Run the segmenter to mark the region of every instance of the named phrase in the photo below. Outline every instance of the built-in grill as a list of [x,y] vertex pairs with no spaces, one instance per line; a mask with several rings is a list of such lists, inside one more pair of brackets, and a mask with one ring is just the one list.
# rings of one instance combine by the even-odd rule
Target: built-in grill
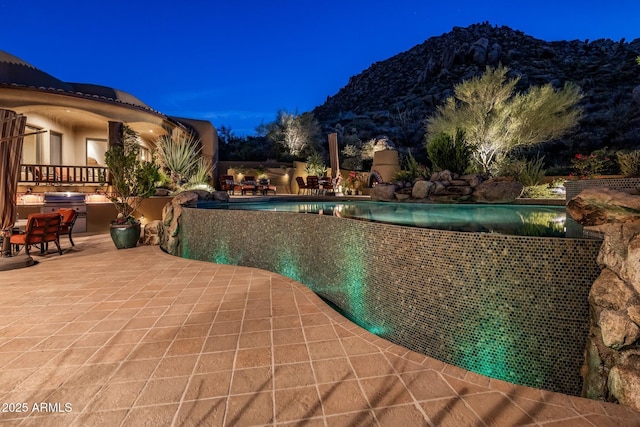
[[44,203],[41,209],[41,213],[45,213],[56,212],[59,208],[74,209],[78,213],[73,230],[75,232],[87,232],[87,206],[85,200],[85,194],[76,192],[44,192]]

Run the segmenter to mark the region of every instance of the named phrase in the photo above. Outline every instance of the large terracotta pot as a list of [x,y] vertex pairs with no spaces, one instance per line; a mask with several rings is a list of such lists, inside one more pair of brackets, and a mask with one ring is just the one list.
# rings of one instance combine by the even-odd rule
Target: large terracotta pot
[[137,245],[141,232],[141,226],[138,222],[137,224],[111,224],[110,229],[110,234],[113,242],[118,249],[132,248]]

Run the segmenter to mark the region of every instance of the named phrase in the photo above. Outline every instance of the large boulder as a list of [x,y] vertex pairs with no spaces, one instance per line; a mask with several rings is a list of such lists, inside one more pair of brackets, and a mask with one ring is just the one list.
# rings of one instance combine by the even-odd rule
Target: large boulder
[[212,199],[216,201],[219,201],[228,202],[230,198],[230,196],[227,191],[214,191],[212,194]]
[[411,196],[415,199],[423,199],[428,197],[431,191],[435,184],[431,181],[420,180],[416,181],[412,189],[412,194]]
[[640,104],[640,85],[634,88],[632,92],[632,97],[634,101],[638,104]]
[[616,190],[604,187],[598,187],[585,189],[577,196],[571,199],[567,204],[567,210],[571,217],[581,224],[589,226],[600,225],[609,222],[625,222],[629,221],[640,220],[640,197],[633,194],[631,189],[627,190]]
[[176,205],[185,206],[196,206],[198,200],[200,196],[198,191],[187,191],[178,194],[175,196],[171,203]]
[[467,174],[469,175],[464,175],[460,177],[460,179],[465,181],[469,184],[468,185],[474,188],[481,184],[484,180],[485,179],[481,176],[476,174]]
[[374,186],[371,190],[370,196],[371,200],[376,201],[391,201],[395,199],[395,195],[396,187],[392,184],[388,184],[382,183]]
[[606,309],[616,311],[624,310],[629,306],[636,302],[637,295],[632,288],[631,288],[610,269],[604,268],[593,284],[589,294],[589,301],[592,307],[596,307],[599,309]]
[[634,361],[628,365],[624,366],[615,366],[610,370],[608,380],[608,386],[611,393],[620,403],[633,409],[640,412],[640,357],[636,356]]
[[162,221],[159,227],[160,245],[163,250],[172,255],[180,255],[181,248],[179,239],[180,223],[180,218],[182,213],[183,207],[196,207],[199,200],[229,200],[218,191],[213,193],[202,190],[196,190],[192,191],[186,191],[178,194],[169,202],[163,207],[162,216]]
[[524,190],[524,186],[520,182],[514,181],[487,180],[475,187],[472,198],[474,202],[483,203],[511,203],[521,196]]
[[160,235],[162,227],[162,220],[155,220],[145,224],[140,240],[141,244],[146,245],[160,245]]
[[604,231],[604,240],[597,260],[599,265],[610,269],[633,288],[635,292],[640,294],[640,222],[628,222],[623,224],[617,223],[609,223],[596,227],[600,231]]
[[603,310],[600,315],[598,323],[601,329],[603,343],[608,347],[615,349],[619,349],[632,344],[640,338],[640,329],[627,315],[625,311],[621,311]]
[[597,339],[588,339],[585,352],[585,361],[581,371],[583,378],[583,385],[582,396],[591,399],[603,399],[607,394],[607,377],[603,374],[605,363],[600,353]]

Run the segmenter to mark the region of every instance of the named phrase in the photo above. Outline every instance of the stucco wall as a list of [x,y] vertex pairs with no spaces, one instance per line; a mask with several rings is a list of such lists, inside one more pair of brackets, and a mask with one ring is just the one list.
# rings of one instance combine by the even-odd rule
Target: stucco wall
[[595,259],[601,242],[592,240],[506,236],[496,234],[464,233],[411,228],[310,214],[192,209],[186,208],[181,219],[180,234],[183,257],[222,263],[250,266],[276,272],[301,282],[348,313],[363,327],[403,346],[465,369],[512,382],[577,395],[581,390],[580,370],[588,327],[588,290],[599,272]]

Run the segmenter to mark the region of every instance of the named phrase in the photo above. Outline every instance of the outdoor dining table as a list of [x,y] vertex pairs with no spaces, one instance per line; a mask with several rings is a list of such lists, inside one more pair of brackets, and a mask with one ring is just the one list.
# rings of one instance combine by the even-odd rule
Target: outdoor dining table
[[324,184],[330,183],[330,181],[328,180],[321,179],[319,180],[318,181],[318,192],[323,195],[325,194]]
[[27,223],[27,219],[19,219],[15,221],[13,229],[14,232],[24,232],[26,229]]

